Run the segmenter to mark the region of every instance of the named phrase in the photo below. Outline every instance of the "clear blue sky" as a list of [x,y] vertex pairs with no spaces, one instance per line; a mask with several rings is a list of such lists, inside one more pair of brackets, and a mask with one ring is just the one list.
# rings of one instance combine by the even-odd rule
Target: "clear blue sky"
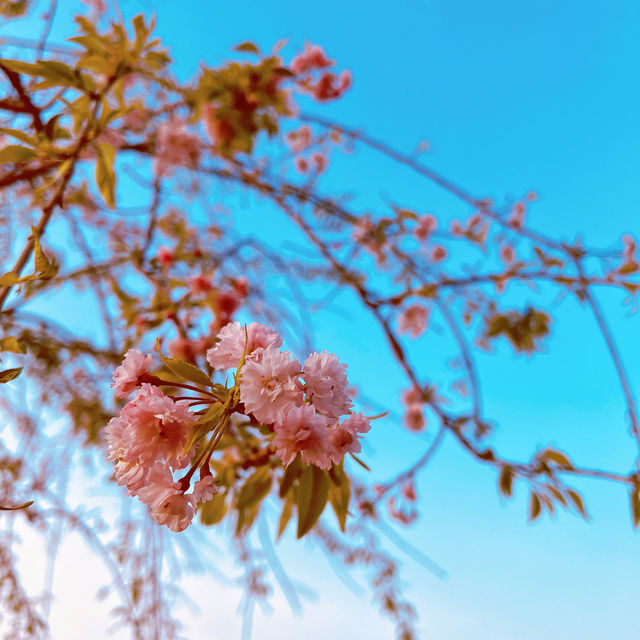
[[[640,108],[640,5],[632,0],[584,1],[431,0],[291,2],[164,0],[160,2],[121,2],[126,14],[157,12],[159,33],[170,47],[180,76],[189,77],[203,59],[210,64],[225,60],[232,45],[252,39],[268,50],[281,37],[289,37],[291,49],[300,49],[306,40],[323,45],[328,54],[353,73],[353,89],[336,105],[309,108],[365,130],[403,150],[410,150],[423,138],[432,145],[424,160],[477,195],[499,199],[535,189],[541,197],[529,216],[534,227],[569,241],[579,232],[590,245],[617,245],[623,232],[639,233]],[[405,534],[447,570],[450,578],[441,582],[410,561],[404,562],[409,589],[418,606],[423,637],[435,640],[526,640],[540,637],[633,640],[640,637],[637,598],[640,569],[639,537],[631,529],[625,490],[593,481],[581,483],[592,519],[589,524],[565,514],[530,525],[526,519],[526,495],[521,486],[514,500],[504,504],[497,495],[494,472],[477,465],[449,441],[419,481],[423,518]],[[525,458],[538,446],[550,444],[569,450],[579,464],[626,470],[635,456],[624,420],[624,409],[614,370],[590,316],[569,299],[558,305],[558,319],[545,352],[532,359],[512,356],[506,348],[479,359],[488,417],[497,423],[496,444],[505,455]],[[321,619],[308,604],[306,617],[261,617],[253,629],[256,640],[274,637],[319,637],[384,639],[392,636],[390,627],[373,616],[354,626],[349,611],[363,617],[367,607],[320,567],[322,557],[285,542],[296,581],[319,583]],[[375,204],[386,198],[446,217],[465,213],[465,209],[441,192],[379,158],[364,154],[343,161],[324,180],[325,189],[357,192],[360,204]],[[394,407],[402,382],[393,361],[378,346],[381,338],[368,319],[355,312],[349,319],[321,314],[315,340],[347,361],[352,378],[369,394]],[[417,457],[425,445],[389,422],[376,425],[365,453],[377,477],[384,478],[403,461]],[[640,390],[639,320],[622,309],[619,296],[602,297],[620,340],[636,392]],[[438,379],[441,360],[431,356],[440,350],[436,337],[419,349],[425,375]],[[51,39],[62,40],[70,31],[67,13],[73,3],[62,0]],[[220,628],[203,602],[204,613],[194,622],[192,638],[209,637],[203,630]],[[326,616],[334,616],[347,626],[328,631]],[[346,295],[336,303],[344,309],[351,303]]]

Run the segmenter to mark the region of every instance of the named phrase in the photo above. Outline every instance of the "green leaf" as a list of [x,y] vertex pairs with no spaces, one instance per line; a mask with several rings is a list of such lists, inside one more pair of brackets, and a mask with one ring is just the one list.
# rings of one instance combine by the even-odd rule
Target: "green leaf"
[[204,425],[208,424],[212,426],[219,421],[223,411],[224,405],[220,400],[210,405],[210,406],[198,419],[194,424],[197,425]]
[[13,336],[9,336],[0,340],[0,351],[26,354],[26,347],[21,343]]
[[544,485],[549,492],[564,508],[568,508],[568,504],[564,495],[557,489],[552,485],[546,484]]
[[258,504],[253,506],[245,508],[239,508],[237,514],[237,520],[235,532],[235,536],[239,536],[250,529],[254,522],[258,514],[259,508]]
[[61,62],[53,60],[40,60],[35,63],[30,63],[14,60],[0,60],[0,64],[8,68],[13,71],[27,75],[42,77],[49,81],[48,86],[66,85],[73,86],[81,86],[81,82],[72,68]]
[[19,376],[23,369],[22,366],[18,368],[11,368],[0,372],[0,383],[7,383],[13,380]]
[[296,77],[296,74],[284,67],[277,67],[273,70],[273,74],[280,77],[288,78],[292,78]]
[[280,484],[279,495],[283,499],[288,492],[296,478],[297,478],[303,473],[303,467],[298,457],[286,467],[286,468]]
[[116,202],[116,175],[113,169],[113,163],[115,162],[116,152],[115,148],[111,145],[104,142],[97,145],[98,154],[96,157],[96,184],[109,208],[114,209]]
[[300,480],[297,497],[298,517],[297,538],[299,539],[305,535],[314,525],[322,513],[327,502],[329,487],[329,483],[328,474],[314,465],[309,465],[304,470]]
[[58,84],[74,86],[78,86],[78,78],[74,70],[67,65],[61,62],[53,60],[40,60],[37,64],[39,71],[38,75]]
[[0,511],[12,511],[25,509],[32,505],[34,501],[29,501],[27,502],[26,502],[21,505],[13,507],[9,507],[0,505]]
[[165,356],[160,352],[160,341],[156,339],[155,349],[164,364],[175,374],[185,379],[200,385],[211,387],[212,383],[208,375],[197,367],[187,362]]
[[49,140],[55,140],[58,129],[58,122],[61,117],[61,114],[56,114],[46,122],[44,132]]
[[41,75],[40,71],[40,66],[37,64],[24,62],[16,60],[6,60],[2,59],[0,62],[1,65],[15,72],[33,76],[37,76]]
[[184,361],[167,357],[161,355],[161,358],[167,367],[175,374],[187,380],[203,386],[211,386],[211,381],[207,374],[194,365]]
[[258,47],[254,43],[250,42],[244,42],[234,47],[233,46],[233,50],[241,52],[253,53],[254,54],[259,55],[260,52]]
[[14,273],[10,272],[0,277],[0,286],[12,286],[17,283],[34,281],[35,280],[48,280],[54,277],[57,273],[59,269],[59,265],[53,260],[51,262],[43,251],[40,243],[38,230],[32,226],[31,229],[34,245],[34,273],[30,275],[19,277]]
[[568,489],[567,492],[569,496],[577,511],[586,519],[588,519],[588,514],[584,505],[582,498],[579,493],[572,489]]
[[237,499],[237,505],[239,509],[243,509],[252,507],[258,504],[262,499],[268,495],[272,485],[272,476],[268,467],[261,467],[254,472],[246,481],[240,490]]
[[557,464],[557,465],[567,469],[574,469],[569,459],[561,452],[550,448],[543,451],[542,457]]
[[20,277],[16,273],[12,272],[8,272],[0,276],[0,286],[8,286],[10,287],[20,282]]
[[7,135],[17,139],[26,144],[35,147],[38,143],[36,138],[32,137],[20,130],[13,129],[9,128],[0,127],[0,133]]
[[228,508],[225,499],[227,494],[218,493],[213,496],[212,499],[200,506],[200,519],[202,524],[209,526],[217,523],[222,520],[226,513]]
[[9,163],[25,162],[35,157],[36,155],[35,150],[17,145],[8,145],[0,150],[0,164]]
[[534,521],[538,518],[541,512],[541,504],[540,500],[538,496],[535,492],[531,492],[530,496],[529,511],[529,520]]
[[74,124],[74,132],[78,133],[81,127],[88,117],[92,103],[91,99],[86,95],[82,95],[69,105],[72,113]]
[[333,481],[330,486],[328,497],[337,518],[341,531],[345,532],[350,499],[351,494],[350,487],[350,480],[341,467],[334,466],[330,473],[331,477]]
[[280,516],[278,526],[277,539],[280,539],[286,528],[291,518],[293,510],[294,501],[292,497],[288,496],[283,505],[283,509]]
[[34,273],[47,274],[51,266],[51,263],[42,249],[39,238],[39,234],[36,227],[32,226],[31,229],[34,245],[34,265],[35,269]]
[[504,465],[501,470],[499,478],[499,489],[502,495],[504,495],[508,497],[512,497],[512,488],[514,476],[513,468],[508,465]]
[[186,440],[183,450],[183,455],[186,455],[198,441],[210,431],[219,421],[222,414],[223,407],[222,403],[215,403],[195,422],[190,433]]
[[96,184],[108,206],[113,209],[115,205],[115,196],[116,178],[114,170],[115,153],[115,149],[112,145],[105,143],[96,144],[97,149],[95,179],[96,179]]

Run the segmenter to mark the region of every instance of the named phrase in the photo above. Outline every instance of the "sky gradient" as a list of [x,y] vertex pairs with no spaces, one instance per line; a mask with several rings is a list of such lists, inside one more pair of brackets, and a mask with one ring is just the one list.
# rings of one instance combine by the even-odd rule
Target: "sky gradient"
[[[289,38],[288,52],[298,51],[306,41],[317,43],[354,76],[353,88],[336,105],[305,107],[364,130],[407,152],[425,138],[431,145],[423,160],[475,194],[502,200],[534,189],[541,196],[528,218],[536,229],[570,242],[578,233],[588,245],[618,246],[623,232],[640,233],[638,217],[640,153],[640,65],[640,5],[630,0],[599,2],[418,0],[305,3],[291,2],[165,0],[160,2],[122,1],[124,15],[156,12],[159,34],[170,48],[179,77],[189,78],[203,60],[212,65],[228,59],[231,46],[251,39],[267,50],[282,37]],[[640,571],[639,537],[631,528],[625,489],[590,480],[575,484],[586,496],[591,522],[563,513],[528,524],[525,488],[516,486],[516,499],[506,502],[497,496],[495,472],[475,463],[449,439],[419,480],[422,519],[402,534],[449,572],[442,581],[399,552],[409,593],[418,607],[422,637],[431,640],[523,640],[564,638],[634,640],[640,636],[636,604]],[[513,355],[504,344],[478,359],[487,416],[497,427],[492,441],[504,456],[527,459],[537,447],[551,445],[568,451],[580,465],[627,471],[634,458],[617,377],[593,320],[574,300],[557,301],[557,320],[543,352],[532,358]],[[315,590],[315,600],[305,604],[304,617],[294,617],[277,589],[271,616],[257,612],[253,632],[254,640],[296,637],[391,639],[392,625],[377,616],[365,593],[357,596],[335,577],[324,558],[307,543],[287,539],[279,546],[293,580]],[[316,315],[315,341],[348,363],[350,376],[368,396],[398,411],[398,391],[405,385],[372,320],[353,309],[353,299],[346,293],[334,301],[341,314],[326,310]],[[468,210],[443,192],[378,156],[364,153],[338,160],[320,186],[328,192],[353,191],[363,208],[389,200],[448,218],[464,215]],[[53,638],[93,638],[107,638],[108,619],[89,603],[79,611],[72,606],[100,587],[99,568],[90,577],[76,572],[78,546],[71,537],[62,550],[55,580],[59,604],[52,616]],[[239,638],[238,589],[201,578],[188,578],[202,612],[188,614],[187,638]],[[376,424],[363,452],[376,477],[382,480],[420,454],[432,433],[416,438],[388,419]],[[617,294],[601,297],[617,335],[636,393],[640,387],[639,318],[625,311]],[[291,250],[285,227],[270,228],[263,203],[231,200],[246,212],[246,219],[277,248]],[[431,335],[413,353],[435,381],[440,377],[442,339]],[[68,17],[76,3],[61,0],[50,40],[61,41],[72,32]],[[233,573],[222,544],[219,540],[220,566]],[[40,560],[33,559],[24,566],[36,576]],[[527,301],[528,291],[516,290],[513,298]],[[18,32],[3,24],[0,35]]]

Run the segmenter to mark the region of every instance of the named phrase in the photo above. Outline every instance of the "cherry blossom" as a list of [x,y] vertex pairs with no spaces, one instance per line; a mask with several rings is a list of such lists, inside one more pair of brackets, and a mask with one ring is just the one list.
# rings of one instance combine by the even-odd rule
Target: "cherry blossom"
[[304,364],[303,375],[307,397],[311,399],[314,406],[320,413],[336,418],[347,413],[351,406],[351,401],[346,392],[348,384],[346,373],[347,366],[339,362],[336,356],[324,350],[320,353],[313,353],[309,355]]
[[429,312],[424,306],[417,304],[413,304],[405,309],[398,319],[398,329],[400,333],[409,333],[411,337],[416,338],[423,334],[426,329]]
[[293,59],[291,63],[291,70],[297,74],[303,74],[312,70],[327,68],[333,66],[334,62],[328,59],[322,48],[318,45],[313,45],[306,42],[304,51]]
[[151,355],[143,355],[138,349],[129,349],[126,353],[123,363],[116,369],[113,375],[113,382],[111,386],[115,391],[115,397],[123,398],[130,394],[138,385],[138,379],[148,372],[153,363],[153,359]]
[[362,434],[367,433],[370,429],[370,422],[362,413],[357,413],[350,416],[341,423],[332,429],[329,436],[329,441],[331,445],[331,451],[330,455],[331,459],[334,463],[339,464],[347,453],[359,453],[361,449],[360,439]]
[[155,163],[155,170],[158,175],[168,175],[174,166],[178,165],[187,166],[197,166],[202,148],[202,142],[198,136],[187,131],[186,123],[176,118],[159,125],[157,133]]
[[213,290],[213,285],[210,279],[203,275],[195,275],[187,277],[187,282],[189,289],[190,293],[195,296],[198,296],[202,294],[206,294]]
[[237,367],[244,352],[246,343],[246,354],[248,359],[255,359],[259,358],[261,350],[271,348],[279,348],[282,344],[282,339],[277,332],[259,323],[251,323],[246,328],[238,322],[228,324],[221,329],[218,335],[219,340],[215,347],[208,350],[206,356],[208,362],[214,369],[228,369]]
[[179,532],[185,530],[190,524],[196,509],[196,501],[193,495],[185,495],[181,489],[179,483],[174,482],[170,471],[167,467],[157,461],[149,470],[146,481],[145,486],[140,489],[138,496],[141,501],[149,506],[151,514],[159,524],[168,526],[172,531]]
[[240,396],[247,412],[253,414],[256,419],[266,424],[272,424],[278,420],[286,409],[292,406],[302,404],[302,387],[298,379],[301,372],[301,367],[298,361],[287,351],[282,352],[272,348],[262,350],[260,360],[249,359],[245,364],[242,370],[242,378],[240,388]]
[[218,488],[212,475],[206,475],[194,483],[193,494],[192,494],[197,503],[207,503],[214,495],[218,493]]
[[299,130],[288,133],[286,137],[288,145],[293,152],[296,153],[302,152],[310,146],[312,136],[310,126],[304,125]]
[[120,457],[126,460],[139,462],[143,464],[152,464],[157,458],[162,457],[166,463],[176,468],[182,467],[189,459],[182,451],[192,423],[195,419],[188,409],[188,402],[181,400],[177,402],[162,392],[159,388],[144,382],[132,400],[124,408],[116,423],[118,427],[107,431],[108,438],[112,435],[117,448],[125,450]]
[[286,465],[290,464],[300,452],[303,462],[327,469],[331,467],[331,453],[327,420],[316,413],[313,407],[309,405],[304,405],[299,407],[291,406],[287,408],[282,417],[274,426],[275,436],[273,440],[273,445],[276,449],[277,454]]
[[437,222],[435,218],[432,214],[427,214],[422,216],[418,220],[418,224],[414,231],[414,234],[417,239],[421,241],[426,241],[431,234],[437,227]]

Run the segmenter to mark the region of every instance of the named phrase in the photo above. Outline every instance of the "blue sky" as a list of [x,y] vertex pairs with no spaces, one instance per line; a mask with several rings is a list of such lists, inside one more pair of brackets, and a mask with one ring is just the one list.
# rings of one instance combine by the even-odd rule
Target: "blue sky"
[[[170,47],[180,77],[190,77],[202,59],[212,65],[227,59],[232,45],[252,39],[268,50],[279,38],[290,38],[290,50],[300,49],[306,40],[319,44],[355,77],[353,87],[338,104],[308,108],[360,128],[408,152],[423,138],[431,143],[423,160],[475,194],[502,200],[535,189],[541,198],[528,215],[534,227],[568,241],[579,233],[589,245],[616,246],[623,232],[639,233],[640,105],[639,77],[640,5],[631,1],[495,1],[326,1],[322,5],[290,2],[164,0],[160,2],[121,2],[125,14],[157,12],[159,34]],[[474,463],[449,440],[419,480],[422,518],[405,536],[446,569],[450,578],[441,582],[410,561],[403,561],[409,591],[418,606],[422,636],[433,640],[567,638],[632,640],[640,635],[636,603],[640,558],[637,535],[631,530],[626,492],[620,487],[589,481],[575,484],[585,492],[591,523],[565,514],[530,525],[526,519],[526,493],[518,486],[514,501],[504,502],[497,496],[495,473]],[[618,382],[592,318],[571,299],[557,305],[557,321],[544,352],[533,358],[515,357],[503,346],[479,358],[487,415],[498,426],[493,440],[504,455],[525,458],[537,447],[551,444],[569,451],[578,464],[626,471],[634,458]],[[391,626],[367,614],[369,604],[344,588],[309,545],[288,541],[282,547],[295,579],[317,586],[319,601],[306,607],[303,619],[278,610],[272,617],[259,615],[253,630],[256,640],[278,637],[390,638]],[[321,186],[328,191],[353,190],[364,207],[388,199],[448,218],[463,215],[467,210],[444,193],[380,157],[364,153],[338,161]],[[395,407],[403,383],[372,322],[354,310],[348,319],[329,313],[319,314],[315,341],[348,362],[351,377],[369,395]],[[424,444],[389,421],[377,423],[364,452],[377,477],[384,479],[403,462],[418,457]],[[636,393],[640,386],[639,319],[623,310],[619,294],[600,296],[618,336]],[[234,637],[238,630],[218,611],[203,598],[201,615],[192,618],[189,638]],[[433,336],[415,349],[429,376],[439,378],[441,341]],[[61,0],[52,38],[59,41],[70,33],[68,16],[73,3]],[[353,300],[347,294],[336,301],[340,309],[351,308]],[[273,235],[274,246],[286,240]]]

